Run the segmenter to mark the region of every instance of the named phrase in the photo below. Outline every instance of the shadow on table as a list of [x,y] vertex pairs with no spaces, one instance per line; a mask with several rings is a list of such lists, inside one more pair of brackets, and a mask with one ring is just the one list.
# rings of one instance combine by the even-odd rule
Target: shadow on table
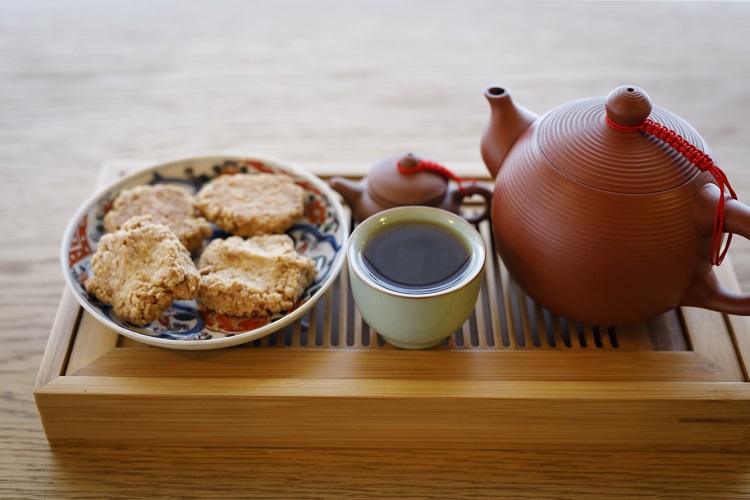
[[54,490],[64,497],[85,496],[94,498],[143,497],[205,498],[209,497],[310,498],[333,497],[461,497],[474,499],[502,495],[517,498],[610,498],[615,495],[636,498],[672,497],[679,498],[724,498],[750,495],[750,454],[736,454],[668,452],[557,452],[454,450],[234,449],[206,448],[54,448],[53,454],[57,480]]

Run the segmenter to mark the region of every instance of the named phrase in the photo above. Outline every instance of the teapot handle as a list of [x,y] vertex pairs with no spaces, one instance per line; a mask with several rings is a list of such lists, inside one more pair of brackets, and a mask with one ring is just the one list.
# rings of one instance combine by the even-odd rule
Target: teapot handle
[[469,185],[463,186],[463,190],[455,186],[452,187],[451,198],[457,207],[460,206],[464,198],[476,194],[482,196],[484,199],[484,207],[482,212],[472,216],[461,216],[468,222],[472,224],[478,223],[490,217],[491,209],[492,190],[478,183],[474,183]]
[[[722,313],[746,316],[750,314],[750,295],[736,294],[725,289],[720,283],[713,269],[708,273],[691,288],[679,304],[681,306],[693,306],[717,311]],[[699,230],[704,229],[709,235],[713,226],[713,216],[716,205],[721,194],[718,187],[713,184],[708,184],[698,193],[694,212],[696,224]],[[750,208],[734,199],[725,198],[725,207],[724,230],[750,240]]]

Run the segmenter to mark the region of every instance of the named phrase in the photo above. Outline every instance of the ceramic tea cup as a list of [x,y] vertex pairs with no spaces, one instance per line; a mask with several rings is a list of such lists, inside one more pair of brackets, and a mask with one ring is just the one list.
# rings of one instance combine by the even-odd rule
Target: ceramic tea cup
[[426,349],[434,346],[462,326],[469,317],[476,303],[484,273],[486,251],[483,239],[473,226],[456,214],[438,208],[419,206],[407,206],[382,211],[370,217],[357,226],[350,237],[347,247],[349,275],[354,300],[365,321],[393,346],[406,349]]

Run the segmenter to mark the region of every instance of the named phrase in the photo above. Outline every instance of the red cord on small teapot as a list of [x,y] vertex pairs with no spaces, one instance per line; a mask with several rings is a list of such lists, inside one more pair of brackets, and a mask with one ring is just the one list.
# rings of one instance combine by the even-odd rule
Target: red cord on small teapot
[[734,200],[737,196],[724,172],[714,163],[710,156],[694,146],[674,131],[648,118],[641,125],[631,126],[622,126],[613,121],[607,116],[606,121],[609,126],[615,130],[626,132],[644,132],[654,136],[674,149],[697,167],[701,171],[707,171],[715,178],[721,192],[714,221],[710,262],[714,265],[720,265],[725,257],[732,239],[732,233],[728,233],[726,244],[722,251],[721,243],[724,230],[725,208],[725,200],[724,193],[726,189]]
[[412,166],[406,166],[402,165],[403,158],[397,162],[397,168],[400,173],[405,174],[414,174],[421,171],[429,171],[437,173],[446,178],[456,181],[459,191],[466,197],[468,194],[461,182],[476,182],[476,179],[463,178],[458,176],[446,167],[430,160],[412,158],[417,162]]

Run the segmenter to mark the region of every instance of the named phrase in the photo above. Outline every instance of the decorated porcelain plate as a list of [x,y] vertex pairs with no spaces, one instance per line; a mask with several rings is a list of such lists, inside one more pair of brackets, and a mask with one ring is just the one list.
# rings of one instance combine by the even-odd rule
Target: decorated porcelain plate
[[[320,179],[304,169],[270,157],[254,154],[242,155],[217,153],[176,159],[152,165],[120,180],[91,196],[76,212],[65,231],[61,251],[61,259],[65,280],[82,306],[98,320],[123,335],[145,343],[167,348],[196,350],[221,348],[245,343],[265,336],[297,320],[322,296],[339,274],[345,258],[344,246],[348,233],[348,219],[337,195]],[[218,175],[270,173],[290,175],[304,190],[304,215],[285,232],[294,240],[296,251],[316,261],[317,275],[312,285],[306,289],[294,307],[273,317],[253,318],[230,317],[199,308],[196,301],[177,301],[160,318],[148,325],[134,325],[118,317],[110,306],[101,302],[83,286],[91,273],[91,259],[104,232],[102,219],[121,190],[144,184],[176,184],[194,193]],[[210,239],[227,237],[216,227]]]

